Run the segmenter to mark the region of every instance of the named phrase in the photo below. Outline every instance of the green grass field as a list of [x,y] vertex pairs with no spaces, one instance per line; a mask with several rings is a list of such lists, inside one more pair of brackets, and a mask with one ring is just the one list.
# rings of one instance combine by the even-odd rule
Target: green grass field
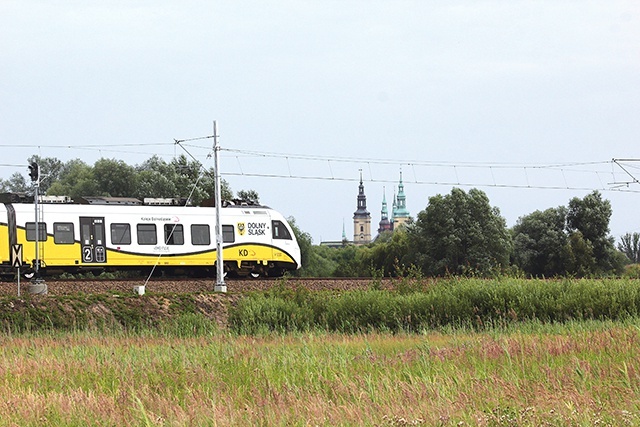
[[518,278],[480,279],[451,279],[436,281],[403,279],[385,291],[373,280],[370,289],[355,291],[313,291],[288,285],[286,279],[269,291],[244,295],[191,294],[130,296],[84,294],[21,299],[9,296],[0,301],[0,426],[140,426],[332,426],[336,425],[549,426],[640,425],[640,281],[629,279],[595,279],[527,280]]
[[315,426],[344,425],[541,426],[640,425],[640,320],[629,319],[617,321],[571,321],[561,324],[528,322],[480,331],[449,328],[413,333],[381,333],[347,334],[315,332],[251,336],[217,331],[186,337],[151,331],[99,333],[89,331],[6,334],[0,336],[0,426],[121,426],[125,425],[170,426]]

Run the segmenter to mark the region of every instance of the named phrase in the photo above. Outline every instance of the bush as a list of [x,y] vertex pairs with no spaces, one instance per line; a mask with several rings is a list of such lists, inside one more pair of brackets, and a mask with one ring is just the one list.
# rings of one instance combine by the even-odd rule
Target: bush
[[640,264],[630,264],[625,267],[623,274],[624,279],[625,278],[640,279]]

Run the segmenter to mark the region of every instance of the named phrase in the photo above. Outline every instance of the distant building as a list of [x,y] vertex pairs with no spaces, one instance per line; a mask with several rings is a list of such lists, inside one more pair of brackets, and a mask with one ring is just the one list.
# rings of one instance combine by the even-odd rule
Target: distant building
[[[365,193],[362,175],[362,171],[360,171],[360,176],[359,189],[357,199],[357,209],[353,215],[353,226],[354,228],[353,241],[349,241],[346,236],[344,222],[343,221],[342,241],[330,241],[320,242],[322,246],[339,247],[345,246],[349,244],[364,245],[372,242],[371,229],[371,216],[367,209],[367,201]],[[401,171],[398,187],[397,195],[394,190],[392,209],[390,216],[386,196],[386,191],[383,186],[383,194],[381,216],[377,231],[378,235],[386,231],[392,232],[402,225],[406,223],[411,219],[410,214],[406,206],[406,198],[402,175]]]
[[360,245],[371,243],[371,214],[367,211],[366,196],[364,192],[364,188],[362,176],[362,171],[360,171],[360,177],[359,192],[357,198],[357,209],[354,213],[353,219],[354,229],[354,233],[353,244]]
[[400,171],[400,178],[398,188],[398,192],[397,196],[394,196],[392,216],[392,229],[397,229],[400,225],[404,224],[410,220],[410,214],[406,207],[406,196],[404,192],[404,186],[402,178],[402,171]]
[[393,231],[393,223],[394,222],[390,221],[388,211],[386,199],[385,189],[383,186],[383,197],[381,215],[381,219],[379,223],[378,234],[380,234],[385,231]]

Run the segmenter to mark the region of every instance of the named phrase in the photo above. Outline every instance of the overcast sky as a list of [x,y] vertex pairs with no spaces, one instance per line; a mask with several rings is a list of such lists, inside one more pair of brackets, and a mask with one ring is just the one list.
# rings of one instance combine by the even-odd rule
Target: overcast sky
[[640,162],[622,163],[631,175],[610,160],[640,157],[640,1],[482,1],[190,1],[70,1],[0,0],[0,178],[6,179],[17,170],[27,176],[26,159],[33,154],[65,160],[79,158],[91,165],[100,157],[121,159],[134,166],[156,154],[168,161],[175,155],[188,154],[210,166],[211,138],[176,145],[173,141],[211,135],[213,120],[218,122],[222,174],[234,190],[255,189],[264,203],[295,219],[300,227],[312,235],[314,242],[341,239],[343,223],[350,238],[361,168],[374,231],[380,218],[383,187],[389,204],[402,169],[408,208],[413,216],[426,207],[430,196],[449,193],[453,185],[484,190],[512,227],[520,216],[564,204],[597,188],[613,204],[612,235],[640,230],[640,184],[635,183],[613,192],[614,183],[640,179]]

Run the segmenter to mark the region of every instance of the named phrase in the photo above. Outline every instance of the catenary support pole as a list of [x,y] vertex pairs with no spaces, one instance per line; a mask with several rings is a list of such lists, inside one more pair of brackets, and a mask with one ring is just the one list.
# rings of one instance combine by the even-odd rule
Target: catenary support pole
[[35,251],[34,272],[34,276],[28,286],[28,289],[31,294],[47,294],[48,292],[47,286],[44,280],[41,276],[40,267],[40,257],[39,248],[40,244],[39,239],[40,231],[39,227],[41,222],[39,206],[39,190],[40,174],[39,165],[34,162],[31,166],[32,172],[31,177],[34,184],[34,197],[35,219],[34,227],[35,231]]
[[220,148],[218,139],[217,122],[214,120],[213,125],[214,151],[214,173],[215,195],[215,200],[216,222],[215,226],[216,238],[216,251],[217,255],[216,266],[217,269],[215,291],[218,292],[227,292],[227,288],[224,279],[224,271],[223,250],[222,245],[223,241],[221,229],[221,188],[219,162],[219,154]]

